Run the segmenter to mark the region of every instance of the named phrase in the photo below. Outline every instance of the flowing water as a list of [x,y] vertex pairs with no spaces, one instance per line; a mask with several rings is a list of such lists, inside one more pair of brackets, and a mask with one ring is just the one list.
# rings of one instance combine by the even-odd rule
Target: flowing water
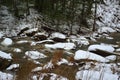
[[[35,46],[30,46],[30,42],[29,44],[30,41],[34,41],[32,39],[28,38],[15,38],[13,39],[14,43],[12,46],[7,47],[0,45],[0,50],[5,52],[10,53],[12,54],[13,60],[12,64],[20,64],[20,67],[16,70],[9,71],[7,72],[11,72],[16,75],[16,79],[14,80],[27,80],[32,70],[33,69],[38,66],[42,66],[51,60],[51,59],[54,55],[54,50],[45,49],[44,44],[40,44]],[[49,72],[53,72],[67,77],[71,77],[68,79],[73,80],[74,78],[72,77],[76,75],[74,74],[73,74],[67,75],[67,72],[68,74],[71,70],[75,72],[72,73],[74,73],[78,70],[77,69],[76,67],[78,66],[68,67],[70,66],[63,65],[59,67],[58,67],[55,69]],[[25,52],[28,51],[33,51],[31,50],[36,50],[43,53],[48,56],[47,58],[36,60],[39,61],[41,63],[43,64],[36,64],[33,62],[34,61],[25,56]],[[95,45],[97,43],[104,43],[108,44],[119,45],[120,48],[120,33],[113,33],[109,35],[114,38],[112,39],[106,39],[106,37],[98,39],[96,43],[95,41]],[[25,40],[29,41],[29,42],[20,44],[15,43],[18,41],[20,41],[21,40]],[[16,53],[18,52],[14,52],[14,48],[18,48],[22,50],[22,52]],[[86,50],[88,46],[86,46],[85,45],[84,50]],[[65,57],[68,55],[62,55]],[[2,41],[1,39],[0,41]],[[83,49],[82,47],[81,49]]]

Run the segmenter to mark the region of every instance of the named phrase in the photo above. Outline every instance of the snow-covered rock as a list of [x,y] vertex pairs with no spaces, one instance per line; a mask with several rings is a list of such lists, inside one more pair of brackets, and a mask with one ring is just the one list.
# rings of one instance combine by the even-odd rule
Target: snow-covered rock
[[97,49],[109,52],[111,53],[114,52],[115,49],[110,45],[100,44],[101,45],[97,44],[93,44],[95,45],[90,45],[88,48],[89,51],[96,51],[96,49]]
[[97,30],[99,31],[97,32],[102,33],[110,33],[115,32],[117,31],[110,27],[103,27]]
[[19,64],[13,64],[9,66],[6,70],[10,70],[14,69],[19,68]]
[[63,34],[58,32],[54,32],[56,33],[52,33],[50,36],[50,40],[51,39],[57,42],[65,42],[66,40],[66,35]]
[[12,39],[8,38],[5,38],[1,43],[2,45],[7,46],[14,44],[13,43]]
[[74,60],[75,59],[76,60],[80,60],[84,59],[89,60],[95,60],[101,62],[109,62],[109,60],[101,56],[87,51],[79,50],[75,52]]
[[55,49],[60,48],[62,49],[69,50],[73,49],[77,46],[73,43],[58,43],[54,44],[45,44],[46,49],[47,48],[51,48]]
[[0,71],[0,80],[14,80],[14,79],[13,75],[9,74],[10,73],[5,73]]
[[46,40],[48,36],[49,35],[44,34],[46,33],[39,33],[41,32],[37,33],[33,36],[35,40],[39,41],[40,40]]
[[37,51],[28,51],[24,53],[26,54],[25,55],[31,58],[32,59],[38,59],[48,57],[42,53],[41,53]]
[[23,51],[22,50],[18,48],[16,48],[12,51],[19,53]]
[[112,61],[115,61],[116,59],[116,55],[111,55],[104,58],[108,59]]
[[105,70],[98,71],[90,70],[82,70],[77,72],[75,77],[76,79],[77,80],[118,80],[118,77],[120,77],[116,74],[115,74],[104,72]]
[[2,51],[0,51],[0,57],[4,59],[8,59],[11,60],[12,59],[11,54],[6,53]]

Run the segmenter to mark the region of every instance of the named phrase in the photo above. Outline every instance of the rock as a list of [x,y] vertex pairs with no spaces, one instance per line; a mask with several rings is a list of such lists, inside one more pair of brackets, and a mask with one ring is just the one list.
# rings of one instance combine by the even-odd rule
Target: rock
[[65,42],[66,40],[66,36],[63,34],[58,32],[54,32],[56,33],[52,33],[50,36],[50,39],[54,40],[56,42]]
[[106,52],[106,51],[111,53],[115,50],[111,45],[99,44],[101,45],[97,44],[93,44],[95,45],[91,45],[88,47],[88,51],[93,51],[91,52],[95,51],[94,52],[97,50],[101,50]]
[[33,36],[35,40],[40,41],[38,40],[42,41],[40,40],[46,40],[48,36],[44,33],[37,33]]
[[32,37],[33,36],[38,32],[38,28],[32,28],[34,29],[30,29],[26,31],[25,30],[25,34],[29,37]]
[[10,56],[11,55],[4,52],[0,51],[0,70],[6,69],[10,64],[11,66],[12,61],[12,57]]
[[80,50],[79,50],[75,52],[75,56],[74,57],[75,60],[87,60],[85,61],[94,60],[100,62],[109,62],[109,60],[99,55],[95,54],[91,52]]
[[9,46],[13,44],[13,43],[12,39],[8,38],[6,38],[0,43],[5,46]]

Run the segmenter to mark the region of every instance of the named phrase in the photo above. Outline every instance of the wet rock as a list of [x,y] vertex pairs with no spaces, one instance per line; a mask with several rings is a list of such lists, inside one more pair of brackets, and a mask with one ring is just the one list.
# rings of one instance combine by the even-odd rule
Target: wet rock
[[37,33],[33,36],[36,41],[46,40],[48,36],[44,33]]
[[12,60],[12,59],[11,55],[6,53],[2,51],[0,51],[0,70],[6,69],[10,64],[11,66]]
[[10,66],[12,62],[12,60],[8,60],[0,57],[0,70],[3,70]]

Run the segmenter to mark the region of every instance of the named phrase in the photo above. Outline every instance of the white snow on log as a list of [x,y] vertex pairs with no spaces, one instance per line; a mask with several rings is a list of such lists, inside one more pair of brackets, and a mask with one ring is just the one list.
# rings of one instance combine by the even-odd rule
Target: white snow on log
[[46,49],[47,48],[51,48],[55,49],[59,48],[63,49],[68,50],[74,49],[76,47],[74,43],[58,43],[54,44],[45,44]]
[[0,57],[6,59],[12,59],[11,54],[8,54],[2,51],[0,51]]
[[108,33],[111,32],[109,33],[115,32],[117,31],[112,28],[108,27],[103,27],[99,29],[98,30],[99,33],[105,33],[103,32]]
[[88,48],[89,51],[96,51],[96,49],[97,49],[109,52],[113,52],[115,49],[110,45],[100,44],[102,45],[96,44],[92,45],[91,44]]
[[74,59],[77,60],[86,59],[95,60],[101,62],[109,62],[109,60],[101,56],[87,51],[79,50],[75,52],[75,54]]
[[13,42],[12,39],[8,38],[5,38],[1,43],[2,45],[7,46],[12,45]]
[[14,69],[19,68],[19,64],[13,64],[9,66],[6,70],[10,70]]
[[115,50],[118,52],[120,52],[120,48],[119,48]]
[[5,73],[0,71],[0,80],[14,80],[13,77],[14,79],[13,75],[9,74],[10,73]]
[[66,36],[64,34],[57,32],[53,33],[52,33],[50,38],[52,39],[55,38],[66,39]]
[[31,46],[33,46],[37,44],[40,44],[50,42],[55,42],[52,40],[44,40],[36,42],[31,42]]
[[17,44],[28,43],[30,42],[26,40],[20,40],[22,41],[17,41]]
[[19,53],[20,52],[22,52],[22,50],[18,48],[16,48],[12,51]]
[[118,80],[118,75],[110,73],[109,73],[102,71],[86,70],[82,70],[77,72],[75,77],[76,79],[77,80]]
[[42,53],[41,53],[37,51],[28,51],[24,53],[26,54],[25,55],[31,58],[32,59],[38,59],[48,57]]

